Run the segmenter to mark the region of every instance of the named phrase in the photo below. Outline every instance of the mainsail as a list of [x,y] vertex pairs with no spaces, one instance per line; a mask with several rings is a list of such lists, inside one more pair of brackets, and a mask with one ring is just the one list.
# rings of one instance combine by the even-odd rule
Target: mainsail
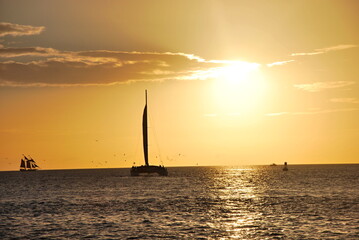
[[145,165],[147,166],[149,165],[148,160],[148,135],[147,118],[147,89],[145,92],[146,103],[144,108],[143,117],[142,125],[143,135],[143,145],[144,153]]

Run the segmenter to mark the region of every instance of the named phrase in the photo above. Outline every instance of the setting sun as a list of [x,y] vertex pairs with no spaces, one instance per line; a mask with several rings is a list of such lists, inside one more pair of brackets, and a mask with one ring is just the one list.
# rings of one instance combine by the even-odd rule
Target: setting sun
[[233,115],[246,114],[257,110],[258,105],[265,91],[267,86],[260,69],[261,65],[256,63],[252,63],[241,61],[228,61],[225,66],[213,69],[211,76],[213,79],[213,90],[214,100],[216,104],[224,114]]
[[219,79],[224,80],[224,82],[232,86],[246,86],[251,85],[253,81],[252,81],[255,74],[259,70],[260,64],[241,61],[228,61],[226,65],[227,66],[217,68],[214,70],[213,77],[215,77]]

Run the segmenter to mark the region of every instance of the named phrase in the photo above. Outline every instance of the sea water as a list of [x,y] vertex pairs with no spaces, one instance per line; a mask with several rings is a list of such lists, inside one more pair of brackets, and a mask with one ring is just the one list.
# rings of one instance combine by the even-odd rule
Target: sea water
[[140,177],[129,177],[129,169],[54,170],[31,172],[0,172],[0,239],[82,239],[86,238],[101,239],[359,239],[359,165],[298,165],[289,167],[289,171],[282,171],[282,166],[220,167],[196,167],[168,168],[169,177],[146,176]]

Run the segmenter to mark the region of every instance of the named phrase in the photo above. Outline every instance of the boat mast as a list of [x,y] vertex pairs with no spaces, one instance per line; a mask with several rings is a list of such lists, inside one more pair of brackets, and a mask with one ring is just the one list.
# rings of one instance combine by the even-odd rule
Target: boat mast
[[143,147],[144,151],[145,165],[148,166],[149,166],[148,159],[148,134],[147,111],[147,90],[145,90],[145,106],[143,114],[142,128],[143,132]]

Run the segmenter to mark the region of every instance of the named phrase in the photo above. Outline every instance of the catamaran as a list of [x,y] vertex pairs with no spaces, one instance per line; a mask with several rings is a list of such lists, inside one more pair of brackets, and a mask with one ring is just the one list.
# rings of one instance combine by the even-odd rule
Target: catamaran
[[21,160],[20,167],[20,171],[35,171],[39,169],[39,167],[33,159],[29,156],[29,158],[28,158],[24,155],[22,156],[24,156]]
[[161,176],[167,176],[168,174],[167,169],[163,166],[149,165],[148,156],[148,139],[147,108],[147,89],[145,92],[145,105],[143,113],[142,123],[143,143],[145,165],[137,166],[133,166],[131,169],[131,176],[138,176],[142,174],[147,174],[156,173]]

